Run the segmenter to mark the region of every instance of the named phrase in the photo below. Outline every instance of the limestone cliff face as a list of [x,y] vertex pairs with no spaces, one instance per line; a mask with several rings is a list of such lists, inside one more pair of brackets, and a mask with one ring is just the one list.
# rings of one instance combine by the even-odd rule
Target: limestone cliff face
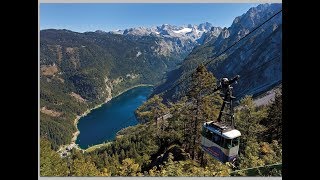
[[[254,94],[271,88],[282,81],[282,14],[279,14],[252,34],[239,43],[235,48],[226,53],[225,58],[222,62],[214,63],[209,67],[216,76],[220,78],[223,76],[231,77],[239,73],[242,77],[234,87],[239,96],[242,96],[246,94]],[[244,14],[236,18],[231,26],[228,30],[230,34],[229,37],[221,41],[214,42],[214,46],[218,47],[216,51],[220,52],[224,50],[224,47],[229,46],[243,37],[255,27],[259,25],[273,15],[280,11],[282,7],[281,4],[263,4],[250,9]],[[220,37],[218,38],[222,39],[224,38]]]
[[[249,94],[255,94],[269,89],[278,84],[282,81],[282,15],[281,13],[270,21],[241,41],[234,47],[230,49],[219,57],[211,62],[207,67],[217,78],[228,77],[232,77],[239,73],[241,77],[237,85],[234,86],[236,94],[240,97]],[[262,23],[282,8],[281,4],[263,4],[250,9],[244,14],[235,18],[232,25],[228,28],[222,29],[218,36],[212,36],[216,31],[214,28],[210,31],[204,34],[204,44],[195,48],[186,58],[181,67],[170,74],[169,80],[156,89],[156,93],[169,89],[171,85],[182,79],[192,72],[199,64],[207,62],[215,57],[250,32],[254,28]],[[186,84],[183,83],[166,95],[170,98],[185,89]]]

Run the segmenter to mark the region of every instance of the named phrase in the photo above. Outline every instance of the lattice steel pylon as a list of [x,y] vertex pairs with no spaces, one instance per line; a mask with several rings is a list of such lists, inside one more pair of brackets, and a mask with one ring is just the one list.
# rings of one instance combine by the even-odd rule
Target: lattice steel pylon
[[[239,79],[240,77],[241,76],[237,75],[235,77],[230,80],[227,78],[221,78],[219,86],[214,89],[213,92],[220,90],[220,93],[223,99],[223,103],[220,110],[219,115],[217,119],[218,122],[221,122],[221,118],[223,114],[226,114],[229,118],[231,123],[231,127],[235,128],[234,127],[234,114],[233,105],[233,101],[236,97],[233,96],[233,91],[232,93],[233,88],[231,85]],[[227,105],[227,109],[225,110],[226,105]]]

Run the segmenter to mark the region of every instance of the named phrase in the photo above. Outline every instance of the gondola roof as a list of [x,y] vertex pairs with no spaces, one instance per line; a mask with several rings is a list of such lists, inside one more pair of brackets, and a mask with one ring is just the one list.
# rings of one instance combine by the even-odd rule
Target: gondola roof
[[222,122],[215,122],[212,121],[204,123],[204,126],[210,131],[216,134],[218,134],[227,139],[233,139],[237,137],[241,136],[241,135],[240,131],[237,130],[227,124],[226,124]]

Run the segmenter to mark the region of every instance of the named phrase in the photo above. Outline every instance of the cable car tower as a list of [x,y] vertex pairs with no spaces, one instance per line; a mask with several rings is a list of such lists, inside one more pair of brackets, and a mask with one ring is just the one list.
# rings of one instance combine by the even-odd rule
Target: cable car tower
[[[210,121],[203,124],[202,129],[201,146],[203,150],[218,160],[224,163],[227,162],[235,162],[238,156],[239,146],[239,138],[241,134],[237,129],[236,131],[234,124],[234,120],[233,101],[235,98],[232,92],[233,88],[231,85],[237,81],[241,77],[238,75],[230,80],[227,78],[222,78],[218,87],[213,90],[213,92],[220,90],[220,94],[223,99],[223,103],[221,107],[219,115],[216,121]],[[224,121],[221,120],[224,114]]]

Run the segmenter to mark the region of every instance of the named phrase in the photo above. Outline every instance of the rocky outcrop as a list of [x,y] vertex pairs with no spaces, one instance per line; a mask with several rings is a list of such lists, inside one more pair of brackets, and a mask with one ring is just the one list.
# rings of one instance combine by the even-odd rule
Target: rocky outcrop
[[[239,97],[249,94],[253,95],[262,91],[265,91],[281,83],[282,79],[282,13],[279,14],[247,37],[242,40],[232,48],[225,52],[226,49],[245,36],[256,27],[281,10],[282,4],[262,4],[258,6],[251,8],[244,14],[234,19],[233,24],[228,28],[217,31],[214,27],[204,35],[204,44],[194,49],[186,58],[181,67],[170,74],[169,80],[155,90],[157,93],[161,92],[172,87],[172,85],[189,75],[199,64],[213,60],[206,66],[217,78],[228,77],[232,77],[238,74],[241,76],[238,84],[234,86],[235,90],[235,94]],[[172,97],[186,89],[187,84],[183,83],[170,91],[171,94],[166,93],[168,98]],[[219,58],[213,59],[221,53],[223,53]]]

